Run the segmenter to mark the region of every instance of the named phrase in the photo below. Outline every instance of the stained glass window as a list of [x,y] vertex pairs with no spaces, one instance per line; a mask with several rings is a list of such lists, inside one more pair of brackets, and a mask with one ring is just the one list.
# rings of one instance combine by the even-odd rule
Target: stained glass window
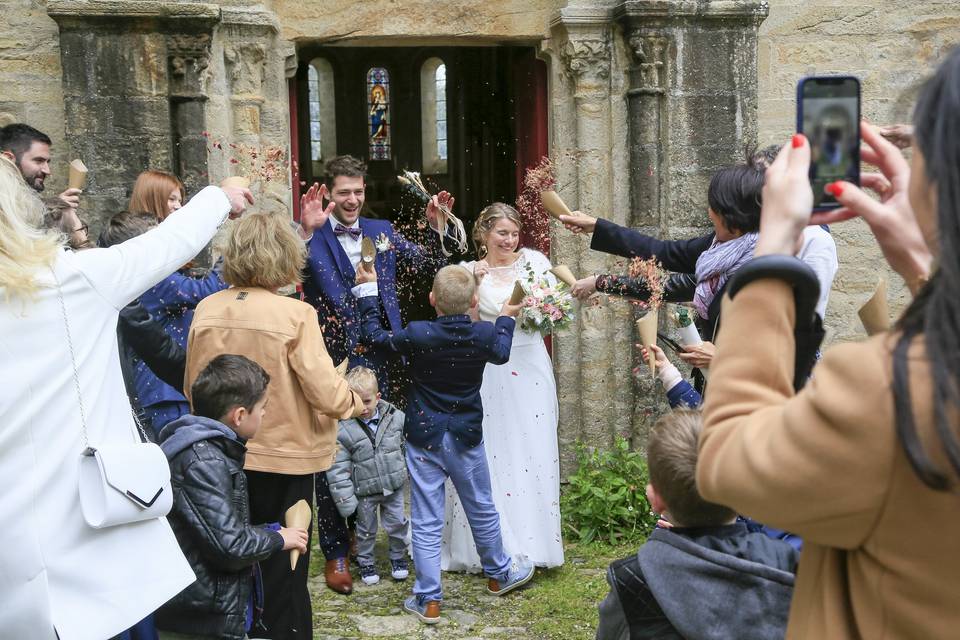
[[435,57],[426,60],[421,67],[421,134],[423,161],[422,171],[427,174],[444,174],[448,172],[447,164],[448,152],[448,119],[446,94],[446,68],[442,59]]
[[311,64],[308,70],[309,106],[310,122],[311,161],[320,161],[322,157],[322,147],[320,115],[319,81],[316,67]]
[[386,69],[381,67],[374,67],[367,72],[369,154],[371,160],[389,160],[391,156],[391,147],[389,102],[390,96],[389,75]]
[[436,100],[436,127],[437,153],[440,160],[447,160],[447,120],[446,97],[446,79],[445,64],[440,64],[437,68],[435,74]]
[[314,165],[314,176],[322,173],[322,162],[336,156],[336,134],[334,73],[330,62],[322,58],[313,59],[308,68],[308,90],[310,157]]

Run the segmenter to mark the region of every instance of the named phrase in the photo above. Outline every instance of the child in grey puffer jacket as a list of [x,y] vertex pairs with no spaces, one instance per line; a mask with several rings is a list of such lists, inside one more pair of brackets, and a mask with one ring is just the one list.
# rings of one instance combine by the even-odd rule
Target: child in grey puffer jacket
[[368,585],[377,584],[379,579],[373,556],[379,517],[388,536],[392,578],[402,581],[408,577],[407,550],[409,526],[404,507],[404,493],[407,477],[403,440],[404,414],[390,403],[381,399],[375,375],[370,369],[358,366],[347,372],[346,379],[350,387],[361,396],[365,409],[359,417],[339,421],[337,460],[326,473],[331,494],[341,515],[346,518],[356,514],[357,558],[363,582]]

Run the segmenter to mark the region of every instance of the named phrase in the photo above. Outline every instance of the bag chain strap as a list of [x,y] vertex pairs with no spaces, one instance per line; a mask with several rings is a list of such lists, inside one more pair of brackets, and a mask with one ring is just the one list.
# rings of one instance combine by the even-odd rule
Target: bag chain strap
[[[54,270],[50,269],[57,287],[57,292],[62,314],[72,366],[74,383],[78,401],[82,430],[82,437],[84,454],[92,453],[88,438],[79,375],[76,363],[76,358],[64,299],[60,282]],[[131,411],[135,423],[140,433],[143,442],[148,442],[149,440],[139,419],[135,412]]]

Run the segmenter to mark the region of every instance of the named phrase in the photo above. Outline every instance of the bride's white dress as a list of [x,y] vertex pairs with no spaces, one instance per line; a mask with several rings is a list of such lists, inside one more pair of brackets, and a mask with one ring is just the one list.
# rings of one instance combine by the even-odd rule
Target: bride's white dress
[[[510,360],[504,365],[486,365],[481,390],[484,411],[483,432],[494,500],[499,514],[505,550],[511,556],[524,554],[537,566],[557,566],[563,563],[559,498],[558,411],[556,385],[552,365],[540,334],[517,330],[514,334]],[[548,258],[534,250],[521,248],[521,255],[512,266],[491,269],[478,286],[480,320],[495,321],[503,304],[510,297],[516,279],[526,280],[528,264],[538,276],[555,281]],[[446,515],[441,554],[442,570],[480,571],[481,567],[467,519],[452,484],[447,481]],[[472,272],[474,262],[461,263]]]

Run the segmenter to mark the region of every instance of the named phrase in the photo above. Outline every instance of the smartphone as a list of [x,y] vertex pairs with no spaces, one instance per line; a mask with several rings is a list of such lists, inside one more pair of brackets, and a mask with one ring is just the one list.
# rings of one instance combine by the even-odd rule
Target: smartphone
[[814,210],[829,210],[840,206],[833,196],[823,191],[826,185],[839,179],[860,185],[860,83],[858,78],[851,76],[813,76],[803,78],[798,82],[797,111],[797,131],[806,135],[811,147],[811,160],[809,176],[814,198]]

